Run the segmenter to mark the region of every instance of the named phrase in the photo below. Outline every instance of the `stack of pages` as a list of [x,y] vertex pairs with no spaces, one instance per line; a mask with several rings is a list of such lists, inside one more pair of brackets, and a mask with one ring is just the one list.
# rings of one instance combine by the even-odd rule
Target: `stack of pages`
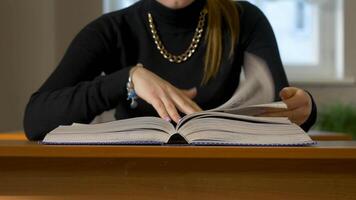
[[171,123],[156,117],[142,117],[116,121],[99,124],[74,124],[70,126],[61,126],[49,133],[42,142],[45,144],[180,144],[203,145],[233,145],[276,146],[287,146],[310,145],[314,143],[308,135],[298,126],[292,123],[286,118],[257,117],[255,116],[267,110],[275,109],[276,111],[286,109],[285,104],[279,102],[270,104],[250,106],[242,107],[238,109],[205,111],[186,116],[174,127]]

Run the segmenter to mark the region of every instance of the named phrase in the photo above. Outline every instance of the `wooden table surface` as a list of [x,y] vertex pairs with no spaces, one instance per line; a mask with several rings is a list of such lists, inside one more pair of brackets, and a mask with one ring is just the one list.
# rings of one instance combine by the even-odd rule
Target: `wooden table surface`
[[308,132],[309,136],[314,140],[319,141],[350,141],[353,139],[351,134],[339,133],[324,131],[323,131],[312,130]]
[[104,199],[123,199],[356,199],[356,141],[319,141],[317,145],[306,147],[241,147],[145,146],[49,146],[27,141],[22,138],[16,139],[2,138],[0,142],[0,199],[70,199],[67,195],[75,195],[71,199]]
[[45,145],[35,142],[8,140],[0,140],[0,157],[22,157],[71,158],[203,158],[226,159],[239,159],[243,158],[258,159],[356,159],[356,141],[319,141],[316,145],[305,147],[242,147],[212,146],[141,146],[129,145],[125,146],[121,145],[117,146],[113,145],[104,146],[90,145]]

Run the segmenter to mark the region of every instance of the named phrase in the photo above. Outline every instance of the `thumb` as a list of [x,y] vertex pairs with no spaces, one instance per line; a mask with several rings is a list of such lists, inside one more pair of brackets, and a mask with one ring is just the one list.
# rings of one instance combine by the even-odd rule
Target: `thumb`
[[286,100],[292,97],[296,94],[297,90],[297,88],[289,87],[285,87],[287,88],[282,89],[279,95],[280,95],[280,96],[282,100]]
[[197,93],[197,89],[195,88],[191,88],[193,89],[185,90],[181,90],[183,93],[184,94],[189,98],[192,99],[196,97]]

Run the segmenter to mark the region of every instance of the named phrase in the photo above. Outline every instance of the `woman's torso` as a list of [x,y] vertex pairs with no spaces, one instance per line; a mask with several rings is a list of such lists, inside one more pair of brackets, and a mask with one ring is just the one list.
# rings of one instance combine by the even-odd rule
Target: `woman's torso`
[[[106,27],[105,38],[109,43],[110,55],[107,56],[107,62],[105,65],[105,73],[111,73],[117,71],[123,66],[132,66],[138,63],[142,63],[145,67],[178,88],[183,89],[197,88],[198,92],[194,101],[203,109],[210,109],[219,106],[228,100],[236,89],[239,83],[244,49],[241,41],[236,46],[233,57],[229,58],[229,35],[227,31],[223,31],[223,40],[224,46],[222,63],[218,74],[205,85],[201,85],[204,69],[204,64],[205,46],[203,37],[194,55],[185,62],[178,64],[170,62],[161,55],[154,42],[149,25],[147,13],[150,12],[152,15],[161,40],[168,51],[173,54],[178,55],[185,51],[190,45],[198,23],[200,11],[204,8],[206,0],[197,0],[187,7],[179,10],[172,10],[163,6],[154,0],[143,0],[126,9],[110,13],[102,17],[110,26]],[[115,117],[121,119],[132,117],[143,116],[157,115],[154,109],[143,100],[139,100],[139,106],[135,109],[130,109],[129,102],[117,105]],[[243,28],[241,23],[240,39],[244,40]],[[243,7],[246,3],[239,3],[239,6]],[[204,34],[207,28],[204,27]]]

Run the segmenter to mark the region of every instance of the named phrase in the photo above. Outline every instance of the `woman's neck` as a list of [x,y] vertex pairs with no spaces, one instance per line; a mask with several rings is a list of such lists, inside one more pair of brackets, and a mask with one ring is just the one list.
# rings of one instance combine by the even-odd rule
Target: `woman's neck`
[[185,7],[191,4],[194,0],[157,0],[158,2],[167,7],[173,9],[180,9]]

